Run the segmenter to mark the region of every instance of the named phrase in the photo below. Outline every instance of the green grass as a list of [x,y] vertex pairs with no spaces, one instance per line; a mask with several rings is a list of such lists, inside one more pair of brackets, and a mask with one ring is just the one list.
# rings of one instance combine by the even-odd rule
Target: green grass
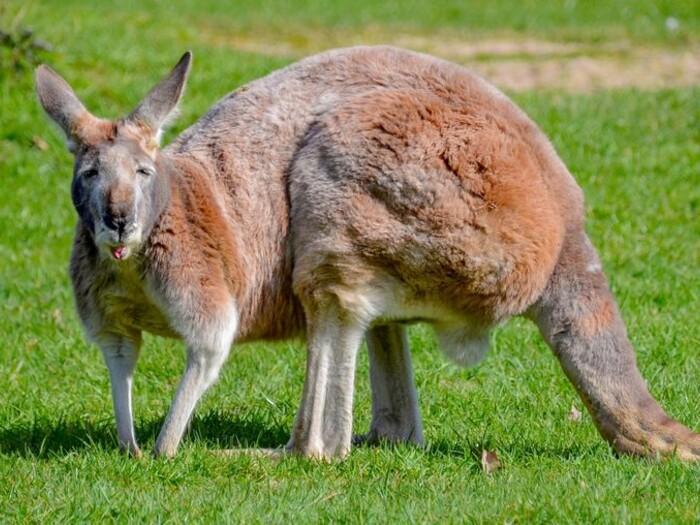
[[[221,458],[211,452],[223,448],[283,445],[287,438],[303,383],[304,349],[300,343],[252,344],[235,348],[218,384],[205,397],[177,458],[171,461],[134,460],[118,455],[106,371],[97,350],[86,343],[74,311],[66,269],[75,218],[69,195],[71,161],[58,132],[50,126],[34,99],[31,73],[0,76],[0,410],[0,522],[327,522],[483,522],[658,523],[697,522],[700,518],[699,467],[671,461],[660,463],[616,457],[596,432],[587,414],[579,424],[565,418],[572,404],[582,405],[533,327],[519,319],[495,331],[490,357],[478,368],[464,371],[444,362],[428,329],[412,329],[413,356],[428,446],[424,451],[408,447],[357,448],[343,463],[321,465],[290,457],[279,462],[248,456]],[[196,4],[125,0],[116,6],[75,0],[28,3],[21,21],[57,47],[47,60],[71,81],[90,109],[111,118],[127,112],[188,47],[197,53],[177,133],[231,88],[287,63],[288,58],[235,51],[222,37],[227,31],[299,39],[307,26],[315,31],[361,33],[370,25],[386,36],[398,29],[418,34],[468,32],[589,40],[621,37],[666,46],[700,35],[700,11],[694,2],[618,2],[482,2],[467,9],[462,2],[444,2],[441,10],[426,2],[338,2],[319,9],[314,2],[270,3],[241,2],[223,9],[213,0]],[[651,389],[672,415],[699,429],[700,255],[700,88],[652,92],[629,90],[585,95],[526,93],[515,98],[547,133],[587,194],[590,234],[599,250]],[[181,344],[149,337],[135,379],[136,432],[146,451],[152,447],[185,362]],[[369,422],[367,359],[363,351],[359,357],[355,429],[364,432]],[[481,449],[497,450],[504,467],[487,477],[480,469]],[[660,21],[669,15],[680,18],[682,36],[669,37]],[[34,136],[48,141],[48,151],[35,147]],[[22,10],[13,0],[4,16]]]
[[[349,0],[243,0],[237,1],[201,0],[197,2],[158,0],[121,0],[116,8],[113,2],[94,2],[90,0],[46,0],[27,3],[33,24],[40,27],[50,27],[52,32],[71,40],[84,52],[87,38],[90,46],[107,40],[115,48],[123,48],[145,40],[149,46],[173,38],[194,42],[209,41],[215,37],[225,38],[236,33],[250,34],[261,32],[273,38],[293,36],[300,40],[317,30],[363,30],[369,27],[388,28],[392,31],[417,30],[428,32],[450,30],[459,32],[465,38],[478,34],[497,32],[523,32],[579,40],[583,39],[603,41],[613,38],[633,38],[647,43],[649,39],[662,41],[695,38],[700,27],[700,7],[696,2],[675,0],[641,0],[631,4],[626,0],[553,0],[549,2],[534,0],[496,0],[484,1],[442,0],[438,3],[415,0],[383,0],[374,2]],[[671,16],[679,22],[678,31],[668,32],[665,22]],[[114,24],[119,24],[118,38],[114,38]],[[75,38],[75,31],[80,31],[84,38]],[[97,27],[108,29],[103,32],[93,32]]]

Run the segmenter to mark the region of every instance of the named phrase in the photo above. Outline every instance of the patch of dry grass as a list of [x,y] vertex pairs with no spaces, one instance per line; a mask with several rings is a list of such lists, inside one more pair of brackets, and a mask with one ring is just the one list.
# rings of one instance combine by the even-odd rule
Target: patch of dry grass
[[331,30],[327,28],[308,29],[303,32],[222,32],[213,27],[203,32],[203,38],[214,47],[287,58],[292,60],[330,48],[357,45],[387,44],[403,47],[439,56],[470,68],[503,89],[513,92],[537,90],[565,91],[572,93],[587,93],[609,89],[638,88],[644,90],[700,85],[700,42],[679,46],[649,45],[643,46],[627,41],[589,42],[554,41],[514,34],[492,35],[477,39],[466,37],[447,30],[429,34],[418,32],[397,32],[381,26],[369,26],[359,30]]

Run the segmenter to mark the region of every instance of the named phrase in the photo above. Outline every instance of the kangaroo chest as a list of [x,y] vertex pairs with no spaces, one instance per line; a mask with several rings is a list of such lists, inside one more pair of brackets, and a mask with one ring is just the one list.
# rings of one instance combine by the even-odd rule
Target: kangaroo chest
[[117,327],[125,331],[144,331],[161,336],[178,338],[178,334],[170,324],[165,314],[157,304],[149,290],[146,279],[133,267],[125,267],[117,269],[100,296],[101,308],[105,316]]

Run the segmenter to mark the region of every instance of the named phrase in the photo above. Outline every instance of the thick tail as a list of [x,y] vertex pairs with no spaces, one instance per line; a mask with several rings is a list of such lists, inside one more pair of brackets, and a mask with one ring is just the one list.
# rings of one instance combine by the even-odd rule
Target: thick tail
[[601,435],[621,453],[648,456],[676,456],[684,460],[700,460],[700,436],[669,417],[651,395],[637,368],[635,354],[613,297],[610,292],[597,255],[584,232],[579,232],[568,237],[554,273],[544,294],[532,311],[536,322],[589,411]]

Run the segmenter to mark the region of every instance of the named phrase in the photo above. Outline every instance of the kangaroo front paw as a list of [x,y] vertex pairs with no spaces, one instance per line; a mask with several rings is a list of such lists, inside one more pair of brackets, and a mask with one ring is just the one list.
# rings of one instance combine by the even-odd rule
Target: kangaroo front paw
[[138,446],[134,443],[135,444],[124,445],[120,446],[120,452],[123,454],[128,455],[136,459],[142,459],[143,455],[141,451]]

